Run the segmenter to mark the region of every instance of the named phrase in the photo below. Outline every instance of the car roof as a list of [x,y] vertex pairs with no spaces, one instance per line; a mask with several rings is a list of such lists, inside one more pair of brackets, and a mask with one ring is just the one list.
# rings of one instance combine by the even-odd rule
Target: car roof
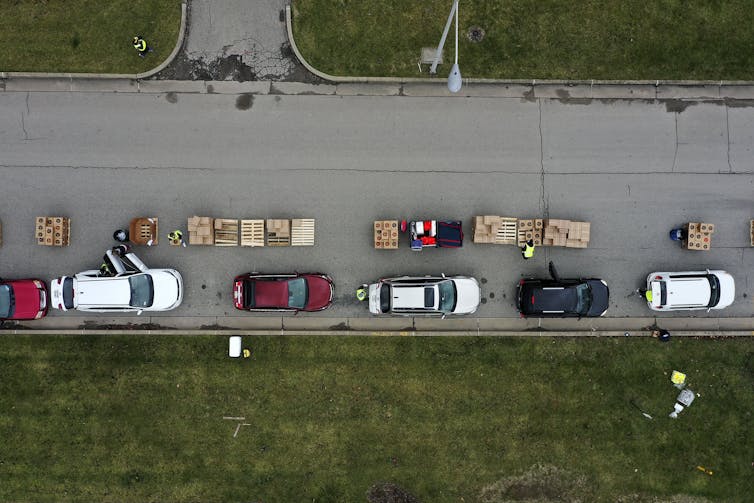
[[408,309],[431,310],[438,310],[439,295],[437,295],[437,288],[436,284],[424,285],[409,285],[393,284],[391,294],[391,305],[394,310]]
[[[711,294],[711,290],[709,281],[706,276],[701,277],[675,276],[671,275],[666,281],[666,306],[707,306],[710,300]],[[655,282],[659,288],[660,281],[652,281],[653,298],[652,301],[654,306],[659,306],[661,301],[661,296],[659,290],[655,296]]]
[[78,306],[128,306],[131,298],[131,288],[128,280],[131,275],[126,276],[102,278],[78,278],[75,294]]

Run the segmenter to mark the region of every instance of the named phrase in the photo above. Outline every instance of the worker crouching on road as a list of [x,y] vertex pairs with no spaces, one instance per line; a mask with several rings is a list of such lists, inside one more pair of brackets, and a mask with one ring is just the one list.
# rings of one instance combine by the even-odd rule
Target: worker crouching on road
[[535,249],[535,245],[533,239],[529,239],[521,249],[522,256],[526,261],[534,256]]

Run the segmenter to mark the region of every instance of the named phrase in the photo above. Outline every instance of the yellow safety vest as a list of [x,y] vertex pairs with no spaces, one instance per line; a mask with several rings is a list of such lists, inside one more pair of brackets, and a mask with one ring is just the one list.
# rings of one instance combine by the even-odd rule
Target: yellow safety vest
[[534,256],[535,246],[530,246],[526,243],[523,253],[524,258],[531,258]]
[[147,46],[147,45],[145,41],[146,40],[140,39],[135,42],[134,41],[134,46],[138,51],[142,52],[146,50]]

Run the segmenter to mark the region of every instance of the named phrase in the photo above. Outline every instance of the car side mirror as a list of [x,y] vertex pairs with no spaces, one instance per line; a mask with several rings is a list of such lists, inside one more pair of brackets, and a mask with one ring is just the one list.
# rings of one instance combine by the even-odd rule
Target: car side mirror
[[446,314],[443,314],[441,318],[442,319],[444,320],[446,318]]
[[141,315],[143,313],[143,309],[142,311],[141,309],[137,311],[137,315]]

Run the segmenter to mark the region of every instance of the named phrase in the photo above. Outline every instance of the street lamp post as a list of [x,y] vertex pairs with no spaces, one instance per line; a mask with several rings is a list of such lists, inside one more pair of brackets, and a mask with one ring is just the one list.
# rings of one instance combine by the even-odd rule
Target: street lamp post
[[453,17],[455,16],[455,59],[449,75],[447,84],[449,91],[455,93],[461,90],[462,84],[462,78],[458,62],[458,0],[454,0],[450,14],[447,21],[439,44],[436,53],[434,60],[430,68],[430,74],[435,74],[436,70]]

